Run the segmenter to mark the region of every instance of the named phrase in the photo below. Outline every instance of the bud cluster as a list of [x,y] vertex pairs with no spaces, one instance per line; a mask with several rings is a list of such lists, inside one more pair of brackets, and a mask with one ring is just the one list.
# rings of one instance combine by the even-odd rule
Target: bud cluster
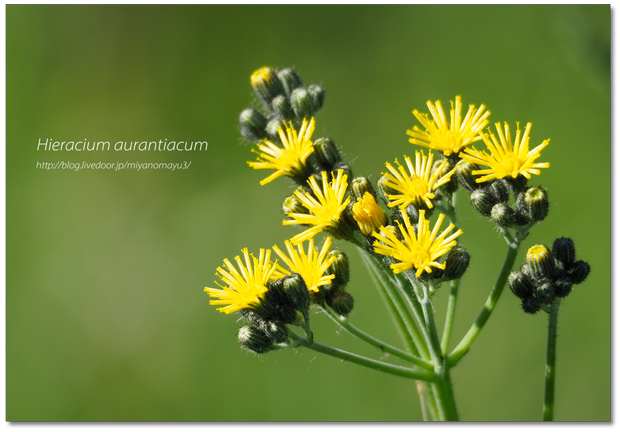
[[522,300],[522,308],[527,313],[534,314],[540,310],[542,305],[549,305],[570,294],[573,285],[583,282],[590,273],[590,265],[584,261],[575,261],[575,247],[572,239],[563,237],[555,240],[551,250],[542,244],[531,247],[528,251],[525,263],[519,271],[512,272],[508,280],[511,291]]

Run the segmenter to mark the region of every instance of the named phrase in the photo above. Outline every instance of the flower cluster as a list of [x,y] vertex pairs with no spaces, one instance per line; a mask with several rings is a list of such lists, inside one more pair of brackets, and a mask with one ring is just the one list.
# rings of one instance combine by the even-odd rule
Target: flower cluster
[[590,265],[582,260],[576,261],[576,253],[573,241],[569,238],[564,238],[555,239],[551,251],[545,245],[535,245],[528,250],[525,263],[520,270],[511,273],[508,281],[511,290],[522,302],[522,308],[526,313],[534,314],[544,307],[548,306],[571,294],[573,285],[582,283],[590,273]]

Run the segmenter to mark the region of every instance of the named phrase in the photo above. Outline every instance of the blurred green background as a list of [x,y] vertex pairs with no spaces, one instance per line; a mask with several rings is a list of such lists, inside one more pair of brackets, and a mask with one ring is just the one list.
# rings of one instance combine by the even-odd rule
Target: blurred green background
[[[250,170],[245,162],[256,158],[238,134],[237,115],[254,100],[248,77],[259,66],[296,67],[305,84],[320,83],[328,90],[325,106],[318,116],[315,137],[331,135],[351,162],[355,174],[377,179],[386,161],[415,152],[404,131],[416,124],[412,109],[426,110],[425,101],[441,99],[445,108],[458,93],[466,104],[487,104],[493,121],[533,122],[532,144],[552,138],[541,159],[552,165],[531,183],[547,186],[553,203],[548,219],[525,240],[518,262],[533,243],[551,243],[557,236],[572,236],[580,257],[592,264],[592,276],[565,301],[560,313],[557,374],[556,419],[564,421],[610,421],[610,6],[23,6],[8,5],[7,16],[7,421],[401,421],[422,420],[414,383],[306,351],[281,351],[258,357],[242,352],[236,340],[237,318],[216,312],[203,288],[213,285],[215,268],[247,247],[252,251],[282,243],[298,230],[281,225],[280,203],[293,188],[284,178],[259,187],[267,172]],[[524,315],[516,298],[507,289],[487,327],[452,375],[462,421],[541,420],[547,315]],[[460,194],[463,242],[473,259],[462,285],[452,343],[454,347],[479,313],[504,259],[506,245],[491,223],[475,214]],[[38,138],[64,140],[207,140],[210,148],[202,153],[81,152],[36,152]],[[351,253],[353,277],[348,289],[357,299],[352,321],[361,328],[400,347],[394,326],[355,253]],[[190,169],[179,171],[37,171],[35,163],[60,161],[192,162]],[[334,326],[325,316],[315,315],[312,328],[318,341],[378,358],[377,354]],[[438,294],[436,309],[441,329],[448,295],[445,289]]]

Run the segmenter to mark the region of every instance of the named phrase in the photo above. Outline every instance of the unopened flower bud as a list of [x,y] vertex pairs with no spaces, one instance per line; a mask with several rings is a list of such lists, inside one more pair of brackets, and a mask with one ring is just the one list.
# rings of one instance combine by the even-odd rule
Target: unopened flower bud
[[555,281],[554,286],[554,292],[557,297],[562,298],[566,297],[572,290],[572,282],[569,277],[564,277]]
[[[444,164],[444,160],[437,160],[433,165],[432,169],[433,175],[439,170],[437,177],[439,179],[448,174],[454,169],[454,166],[451,164],[449,159],[445,160],[449,162]],[[449,181],[440,186],[439,191],[446,197],[451,198],[452,194],[458,189],[459,182],[454,173],[451,176]]]
[[397,193],[397,191],[386,184],[388,180],[385,176],[381,176],[377,182],[377,193],[379,197],[383,200],[387,206],[390,202],[388,195],[393,195]]
[[251,141],[256,142],[267,137],[267,134],[265,130],[267,123],[266,117],[259,111],[253,108],[248,108],[241,112],[239,117],[240,131],[243,137]]
[[308,214],[309,211],[301,202],[295,195],[290,195],[292,196],[287,197],[283,203],[282,208],[284,214],[287,215],[291,213],[304,214]]
[[251,84],[258,99],[262,102],[266,109],[271,110],[271,102],[276,96],[284,94],[284,87],[280,79],[272,68],[268,67],[264,67],[254,72],[251,77]]
[[285,95],[279,95],[274,98],[271,103],[272,109],[278,116],[284,119],[292,119],[294,114],[289,100]]
[[379,231],[379,228],[387,223],[387,218],[383,210],[376,202],[374,197],[368,192],[366,192],[362,198],[357,198],[357,200],[352,207],[352,214],[360,229],[360,230],[364,235],[369,236],[374,232]]
[[490,217],[493,206],[498,203],[495,198],[487,191],[483,189],[476,189],[471,193],[470,197],[470,201],[475,210],[479,212],[482,216]]
[[[417,224],[419,220],[419,210],[417,206],[413,204],[409,204],[405,209],[407,215],[410,219],[410,221],[412,224]],[[429,213],[428,209],[429,210],[426,206],[424,206],[424,210],[426,210],[426,218],[430,217],[432,213],[432,209]],[[399,217],[400,217],[400,212],[395,212]],[[415,225],[414,227],[415,228],[417,233],[417,228]]]
[[302,277],[296,273],[285,276],[283,283],[283,288],[287,295],[290,301],[294,304],[297,309],[303,313],[307,313],[311,301],[307,286]]
[[298,119],[306,118],[310,118],[314,115],[315,109],[311,98],[307,91],[303,88],[296,88],[291,94],[290,99],[293,110],[295,114]]
[[523,311],[529,314],[533,314],[537,313],[540,309],[540,303],[536,299],[532,297],[528,297],[528,298],[522,300],[522,307]]
[[515,196],[526,189],[528,180],[527,178],[521,175],[519,175],[515,178],[508,176],[504,178],[506,183],[509,187],[512,192]]
[[573,284],[580,284],[586,279],[590,272],[590,265],[584,261],[580,260],[575,262],[568,271],[568,274]]
[[318,163],[321,170],[331,171],[336,164],[342,160],[339,152],[334,142],[329,138],[321,138],[316,140],[313,145],[314,149],[314,153]]
[[445,268],[443,274],[446,280],[458,279],[462,277],[468,267],[470,260],[470,255],[462,246],[458,245],[452,248],[445,261]]
[[530,267],[534,276],[538,278],[546,277],[552,279],[553,279],[556,273],[554,260],[548,248],[543,245],[535,245],[528,249],[526,257],[526,262]]
[[353,175],[352,170],[349,164],[341,161],[342,162],[338,162],[333,166],[331,170],[334,174],[335,177],[340,169],[344,172],[342,173],[347,176],[347,179],[353,178]]
[[288,338],[288,330],[285,324],[280,321],[266,321],[263,326],[262,329],[268,337],[276,343],[281,343],[285,342]]
[[351,193],[354,198],[363,198],[364,194],[368,192],[376,198],[375,192],[373,187],[370,181],[365,177],[358,177],[353,179],[350,185],[350,189]]
[[508,279],[508,283],[511,290],[518,298],[525,299],[533,296],[535,288],[534,284],[530,278],[525,274],[519,271],[511,272],[511,273]]
[[286,95],[290,96],[293,90],[297,88],[302,87],[302,82],[300,78],[296,72],[292,68],[288,68],[278,72],[277,74],[281,81],[285,89]]
[[499,203],[506,203],[509,199],[510,196],[508,188],[505,183],[501,180],[496,180],[488,186],[488,190],[494,197]]
[[475,190],[481,187],[481,184],[476,182],[476,179],[480,177],[480,176],[472,174],[472,171],[479,170],[479,165],[472,163],[463,160],[456,165],[456,170],[455,174],[458,181],[463,187],[471,193]]
[[265,126],[265,131],[269,137],[270,138],[275,142],[279,142],[280,138],[278,132],[279,128],[283,126],[282,119],[278,117],[277,117],[268,121],[266,128]]
[[536,299],[539,300],[540,303],[549,305],[554,302],[556,298],[554,290],[554,285],[548,282],[543,282],[545,283],[540,284],[536,287],[535,294]]
[[332,282],[336,284],[340,288],[344,288],[350,280],[350,272],[348,258],[344,253],[338,250],[333,250],[329,252],[329,255],[334,257],[335,259],[328,269],[326,273],[335,276]]
[[308,87],[307,90],[314,107],[314,112],[315,112],[321,109],[324,103],[325,97],[325,89],[319,85],[313,84]]
[[347,316],[352,310],[354,305],[354,298],[348,292],[344,291],[338,290],[327,296],[326,301],[329,306],[338,314],[343,316]]
[[515,210],[504,202],[493,205],[491,212],[491,219],[499,226],[504,228],[508,228],[513,227],[516,223],[516,219]]
[[562,237],[555,240],[552,247],[552,254],[556,260],[557,260],[562,264],[564,269],[567,269],[571,267],[575,261],[575,249],[574,242],[569,238]]
[[532,222],[539,222],[544,220],[548,213],[549,205],[549,199],[546,190],[540,187],[531,187],[523,195],[522,199],[517,199],[517,205],[523,207],[518,210],[522,210]]
[[273,312],[265,317],[267,320],[278,320],[286,324],[293,324],[297,318],[297,314],[294,303],[292,303],[284,289],[284,277],[270,282],[268,286],[268,290],[265,296],[265,300],[266,300],[273,305]]
[[261,330],[257,327],[246,325],[239,329],[237,336],[242,347],[251,352],[259,354],[266,353],[272,349],[272,340]]

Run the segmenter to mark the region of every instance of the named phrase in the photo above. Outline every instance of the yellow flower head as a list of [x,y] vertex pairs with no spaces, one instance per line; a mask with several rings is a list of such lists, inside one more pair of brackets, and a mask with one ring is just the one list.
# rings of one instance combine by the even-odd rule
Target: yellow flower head
[[280,279],[292,273],[297,273],[302,277],[309,291],[319,292],[319,286],[329,285],[331,281],[335,276],[325,274],[336,257],[328,254],[331,243],[331,237],[328,236],[324,242],[321,250],[319,253],[314,246],[314,240],[310,238],[308,246],[308,254],[305,253],[301,243],[297,245],[296,251],[288,240],[285,244],[288,252],[288,256],[283,253],[277,246],[272,247],[275,251],[287,265],[289,269],[288,271],[279,265],[271,277],[274,279]]
[[527,252],[526,259],[528,262],[535,263],[539,263],[545,260],[551,259],[551,253],[547,247],[543,245],[536,245],[529,248]]
[[401,262],[390,265],[395,274],[411,269],[416,267],[416,277],[420,276],[423,271],[430,273],[433,267],[444,269],[446,264],[436,261],[458,243],[454,240],[462,234],[462,229],[445,238],[455,226],[451,224],[441,234],[437,236],[444,217],[441,213],[431,233],[430,228],[430,222],[425,219],[425,211],[421,210],[416,234],[405,211],[400,210],[405,223],[405,227],[398,223],[403,240],[399,240],[391,230],[381,228],[381,234],[372,233],[379,240],[374,242],[375,253],[392,257]]
[[267,290],[267,283],[276,269],[276,264],[270,261],[271,250],[260,249],[259,259],[248,254],[248,248],[242,250],[244,257],[245,265],[239,256],[234,257],[240,270],[236,269],[228,259],[223,260],[226,268],[217,267],[217,274],[222,280],[225,285],[215,282],[223,289],[205,288],[209,295],[220,300],[210,300],[211,305],[227,305],[216,310],[229,314],[245,308],[254,308],[259,305]]
[[306,160],[314,151],[313,144],[311,138],[315,128],[315,121],[312,117],[309,124],[305,118],[298,133],[294,128],[292,123],[285,124],[277,130],[284,148],[282,148],[271,142],[266,140],[258,144],[258,151],[251,150],[259,155],[256,162],[248,162],[249,166],[255,169],[274,169],[275,172],[260,182],[262,186],[283,175],[287,175],[294,178],[304,177],[306,169]]
[[534,174],[539,175],[539,168],[548,168],[550,163],[535,163],[534,161],[540,157],[540,151],[549,144],[549,138],[533,149],[529,151],[529,136],[532,124],[528,122],[522,138],[518,122],[514,146],[511,139],[509,125],[505,123],[503,132],[499,121],[495,124],[499,137],[499,142],[494,134],[489,129],[489,135],[481,132],[481,136],[491,154],[471,148],[467,148],[459,156],[469,162],[488,166],[488,169],[472,171],[473,175],[480,174],[485,175],[475,180],[479,183],[496,178],[500,179],[509,176],[516,177],[521,174],[528,179]]
[[434,120],[429,120],[427,114],[422,114],[416,110],[412,112],[426,130],[421,130],[418,126],[414,126],[412,130],[408,130],[407,134],[412,137],[408,142],[432,149],[440,151],[446,156],[457,154],[464,147],[480,139],[478,134],[488,123],[488,117],[491,111],[484,111],[485,106],[481,105],[476,112],[474,105],[469,105],[469,109],[464,119],[461,118],[461,96],[456,96],[454,104],[451,101],[450,124],[448,124],[440,101],[436,101],[435,106],[428,100],[427,105]]
[[395,162],[398,166],[398,171],[387,162],[386,166],[391,173],[384,173],[386,180],[385,185],[399,192],[397,195],[386,194],[391,202],[387,205],[390,207],[398,206],[402,209],[413,203],[418,206],[424,201],[429,208],[434,207],[431,200],[435,197],[434,190],[449,181],[455,170],[452,170],[442,177],[437,179],[448,162],[445,159],[432,175],[433,155],[429,149],[429,157],[424,156],[423,152],[416,151],[416,163],[414,168],[410,158],[405,156],[405,161],[410,174],[406,173],[404,167],[395,160]]
[[288,225],[303,224],[312,225],[312,227],[292,238],[291,243],[295,245],[313,237],[318,233],[330,227],[337,228],[342,212],[346,208],[350,201],[348,197],[344,199],[348,185],[347,180],[347,176],[342,170],[338,170],[338,173],[335,179],[332,172],[332,181],[328,183],[326,171],[322,171],[322,189],[312,176],[308,181],[314,195],[298,190],[294,193],[304,207],[309,210],[310,214],[290,213],[286,215],[292,219],[282,221],[284,225]]
[[372,194],[365,192],[362,198],[357,198],[357,202],[353,204],[352,209],[353,217],[357,222],[362,233],[368,236],[386,224],[387,218],[384,212],[376,202]]

